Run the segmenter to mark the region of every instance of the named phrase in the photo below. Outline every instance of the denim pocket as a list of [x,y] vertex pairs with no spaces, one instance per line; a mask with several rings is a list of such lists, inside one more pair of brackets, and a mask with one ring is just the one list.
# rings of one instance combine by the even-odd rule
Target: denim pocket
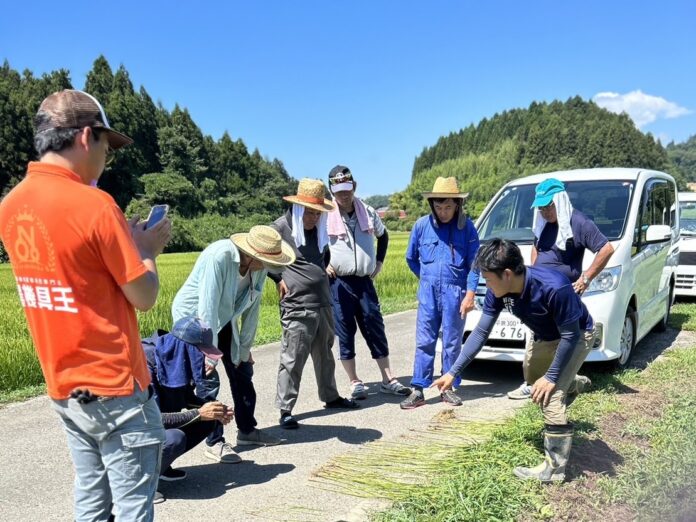
[[123,457],[124,473],[130,478],[136,478],[145,474],[153,474],[157,468],[160,460],[162,441],[158,431],[150,431],[146,432],[137,432],[125,433],[121,435],[121,440],[123,448]]

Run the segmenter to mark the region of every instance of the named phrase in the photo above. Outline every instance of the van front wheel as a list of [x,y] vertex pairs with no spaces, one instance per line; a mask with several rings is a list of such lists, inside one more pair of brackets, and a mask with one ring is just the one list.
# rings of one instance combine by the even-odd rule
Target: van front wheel
[[630,307],[628,307],[621,332],[620,341],[620,357],[614,362],[616,369],[621,369],[626,368],[632,355],[635,344],[636,321],[635,316],[635,311]]

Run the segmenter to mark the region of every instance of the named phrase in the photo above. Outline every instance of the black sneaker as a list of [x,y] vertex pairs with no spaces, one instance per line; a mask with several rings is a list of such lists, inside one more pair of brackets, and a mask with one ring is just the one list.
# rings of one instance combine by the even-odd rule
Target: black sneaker
[[292,416],[291,412],[282,412],[279,422],[280,427],[286,429],[298,429],[299,425],[296,419]]
[[325,408],[330,409],[340,408],[343,409],[356,409],[361,407],[355,400],[339,397],[332,401],[325,403]]
[[400,404],[400,409],[414,409],[425,404],[425,400],[424,395],[422,391],[415,388],[410,395],[404,400]]
[[179,469],[175,469],[170,467],[160,474],[160,480],[167,481],[171,481],[169,482],[183,480],[187,475],[186,471]]
[[461,406],[463,403],[462,399],[451,389],[441,392],[441,397],[442,401],[450,405],[455,406]]

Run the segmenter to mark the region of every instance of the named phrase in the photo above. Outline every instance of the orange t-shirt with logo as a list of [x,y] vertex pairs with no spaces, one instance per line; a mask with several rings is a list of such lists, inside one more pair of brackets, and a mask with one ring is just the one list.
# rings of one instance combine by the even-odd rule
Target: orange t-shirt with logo
[[26,177],[0,202],[0,235],[11,262],[20,298],[51,398],[66,399],[74,388],[85,388],[100,396],[121,396],[133,393],[135,382],[144,390],[150,381],[134,308],[119,287],[147,273],[123,214],[111,196],[100,190],[84,184],[75,172],[53,164],[31,162]]

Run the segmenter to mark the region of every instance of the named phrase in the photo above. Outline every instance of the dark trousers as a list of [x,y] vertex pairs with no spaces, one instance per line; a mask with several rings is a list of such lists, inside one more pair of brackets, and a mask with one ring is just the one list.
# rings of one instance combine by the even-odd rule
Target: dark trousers
[[369,348],[373,359],[380,359],[388,356],[389,352],[385,329],[377,294],[372,279],[368,276],[345,276],[332,279],[330,285],[333,301],[333,308],[336,334],[339,338],[340,360],[350,360],[355,358],[355,335],[358,327]]
[[162,450],[161,468],[162,472],[166,471],[176,459],[200,443],[203,439],[211,434],[218,426],[222,428],[222,424],[216,421],[200,421],[178,428],[170,429],[166,429],[165,436],[166,438]]
[[[252,432],[257,424],[255,417],[256,393],[252,380],[253,374],[253,365],[247,362],[240,362],[239,366],[234,366],[231,361],[232,324],[228,322],[220,331],[218,335],[218,349],[223,352],[222,362],[230,383],[234,407],[235,421],[239,431],[246,434]],[[218,373],[214,371],[206,381],[206,386],[202,389],[197,389],[197,395],[204,399],[212,400],[217,398],[220,384]],[[205,442],[210,446],[224,440],[222,423],[218,425]]]

